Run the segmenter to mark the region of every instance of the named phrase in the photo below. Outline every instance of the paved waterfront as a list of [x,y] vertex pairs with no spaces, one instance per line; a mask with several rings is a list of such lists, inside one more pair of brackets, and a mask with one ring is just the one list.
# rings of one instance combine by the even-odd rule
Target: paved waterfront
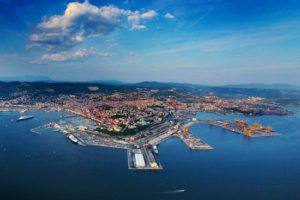
[[195,150],[209,150],[213,149],[212,147],[205,142],[199,138],[195,136],[190,132],[184,132],[180,131],[176,134],[190,149]]

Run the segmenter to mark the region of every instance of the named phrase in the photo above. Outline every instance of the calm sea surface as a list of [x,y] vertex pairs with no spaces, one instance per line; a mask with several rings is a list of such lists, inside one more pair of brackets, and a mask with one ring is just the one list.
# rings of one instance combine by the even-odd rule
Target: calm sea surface
[[[19,113],[0,113],[0,200],[95,200],[118,199],[146,199],[219,200],[237,199],[250,200],[300,200],[300,113],[286,117],[268,116],[249,118],[245,118],[249,123],[258,121],[266,125],[270,125],[283,135],[274,137],[262,138],[249,138],[207,125],[195,125],[191,127],[192,132],[215,148],[211,151],[191,151],[178,138],[173,138],[159,145],[160,160],[165,170],[160,171],[135,171],[127,169],[127,154],[125,150],[94,147],[83,147],[73,144],[60,133],[48,130],[39,135],[28,131],[32,128],[59,119],[59,113],[31,112],[36,118],[26,121],[16,122]],[[233,119],[240,116],[228,116],[199,113],[197,118]]]

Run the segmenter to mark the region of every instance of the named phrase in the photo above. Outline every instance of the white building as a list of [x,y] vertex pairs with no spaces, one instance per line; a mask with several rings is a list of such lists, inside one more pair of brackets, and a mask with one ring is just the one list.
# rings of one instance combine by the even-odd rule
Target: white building
[[138,168],[144,168],[145,166],[145,161],[143,155],[140,153],[135,153],[135,167]]

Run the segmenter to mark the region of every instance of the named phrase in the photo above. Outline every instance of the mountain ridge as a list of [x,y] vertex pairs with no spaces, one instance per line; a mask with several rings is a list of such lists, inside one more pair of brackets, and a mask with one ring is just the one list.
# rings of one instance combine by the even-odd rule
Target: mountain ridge
[[259,89],[264,89],[287,90],[295,90],[300,91],[300,86],[291,84],[278,83],[274,84],[255,83],[239,84],[235,84],[213,85],[197,84],[189,83],[171,82],[149,81],[145,81],[132,83],[115,80],[102,80],[80,81],[72,81],[54,80],[47,76],[17,76],[13,77],[5,76],[0,76],[0,81],[3,82],[38,82],[71,83],[75,83],[102,84],[114,86],[132,86],[137,87],[160,88],[170,88],[174,87],[181,88],[199,88],[212,87],[219,88],[217,87],[224,88],[235,88],[252,89],[250,88]]

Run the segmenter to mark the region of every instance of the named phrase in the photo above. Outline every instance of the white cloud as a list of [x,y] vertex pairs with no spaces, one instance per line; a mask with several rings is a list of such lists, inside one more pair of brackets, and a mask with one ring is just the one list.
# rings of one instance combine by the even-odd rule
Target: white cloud
[[41,46],[49,49],[60,48],[69,48],[80,44],[89,38],[110,33],[115,29],[124,23],[130,25],[132,29],[143,29],[147,27],[143,24],[146,20],[150,20],[158,15],[156,11],[152,10],[142,13],[139,11],[134,11],[122,9],[112,5],[108,6],[98,7],[91,4],[87,1],[82,3],[74,2],[69,3],[66,8],[63,15],[55,15],[45,19],[39,24],[37,26],[30,36],[31,46]]
[[145,13],[141,14],[141,18],[144,19],[152,19],[157,16],[158,16],[158,13],[156,11],[152,10],[149,11]]
[[170,13],[167,13],[163,16],[167,19],[175,19],[175,16],[174,15]]
[[152,10],[149,11],[144,13],[136,12],[138,11],[134,12],[128,16],[128,20],[133,23],[132,24],[131,30],[140,29],[144,29],[147,27],[143,24],[140,23],[146,20],[150,20],[158,16],[158,13],[156,11]]
[[133,24],[131,29],[133,30],[142,29],[146,29],[146,26],[145,25],[137,24]]
[[62,62],[63,61],[75,61],[84,58],[93,56],[106,57],[110,56],[110,54],[105,52],[100,52],[98,51],[94,48],[90,48],[86,49],[80,49],[73,51],[67,52],[69,51],[64,51],[55,53],[51,53],[42,55],[38,61],[35,61],[35,63],[40,63],[46,61]]

